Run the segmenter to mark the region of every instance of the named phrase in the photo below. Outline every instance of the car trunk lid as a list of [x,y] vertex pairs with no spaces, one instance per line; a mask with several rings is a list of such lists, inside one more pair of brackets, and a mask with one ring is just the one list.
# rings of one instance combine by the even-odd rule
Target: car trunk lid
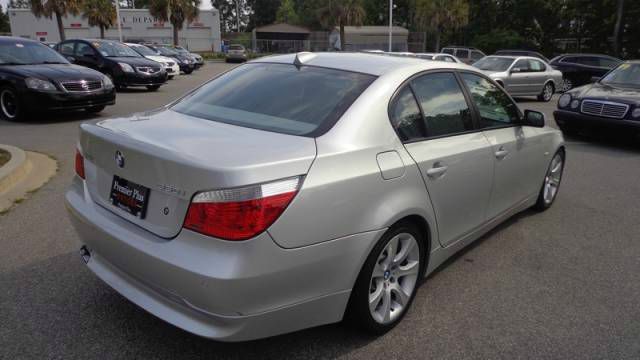
[[[198,118],[168,110],[162,110],[88,124],[81,125],[81,149],[86,160],[86,180],[90,194],[96,202],[122,217],[162,237],[169,238],[176,236],[181,228],[191,199],[198,191],[238,187],[306,174],[316,155],[315,139],[241,127]],[[135,216],[115,206],[110,199],[115,176],[150,189],[145,218]]]

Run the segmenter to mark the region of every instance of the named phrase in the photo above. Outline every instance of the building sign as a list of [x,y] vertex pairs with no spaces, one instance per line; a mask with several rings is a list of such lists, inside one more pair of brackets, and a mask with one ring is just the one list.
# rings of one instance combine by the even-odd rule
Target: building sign
[[49,33],[46,32],[36,32],[36,36],[45,36]]
[[80,23],[71,23],[70,26],[72,28],[81,28],[82,26],[82,24]]

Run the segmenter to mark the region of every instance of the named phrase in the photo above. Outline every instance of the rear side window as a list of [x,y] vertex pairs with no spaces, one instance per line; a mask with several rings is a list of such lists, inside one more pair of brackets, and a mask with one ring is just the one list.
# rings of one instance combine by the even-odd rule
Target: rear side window
[[454,53],[454,49],[448,48],[443,48],[442,51],[444,53],[453,55]]
[[291,64],[254,63],[243,65],[211,81],[172,107],[174,111],[201,118],[246,127],[288,134],[315,137],[329,130],[354,101],[377,78],[371,75],[309,66],[297,67]]
[[546,66],[541,62],[537,60],[529,60],[529,66],[531,70],[531,71],[538,72],[542,72],[546,71]]
[[422,109],[426,123],[427,136],[432,137],[437,137],[465,132],[473,129],[473,124],[471,114],[462,91],[453,73],[446,72],[444,73],[427,74],[414,79],[411,83]]
[[475,61],[476,61],[484,57],[484,56],[485,55],[478,51],[472,51],[471,54],[471,59]]
[[402,141],[409,141],[415,139],[424,138],[426,135],[426,131],[421,113],[410,87],[405,87],[396,97],[392,103],[390,109],[390,117],[393,126]]

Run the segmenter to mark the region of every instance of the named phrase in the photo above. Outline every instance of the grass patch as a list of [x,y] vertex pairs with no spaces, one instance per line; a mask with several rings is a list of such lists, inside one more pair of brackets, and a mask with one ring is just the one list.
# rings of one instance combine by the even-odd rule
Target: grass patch
[[0,167],[7,163],[10,160],[11,156],[9,152],[2,150],[0,150]]

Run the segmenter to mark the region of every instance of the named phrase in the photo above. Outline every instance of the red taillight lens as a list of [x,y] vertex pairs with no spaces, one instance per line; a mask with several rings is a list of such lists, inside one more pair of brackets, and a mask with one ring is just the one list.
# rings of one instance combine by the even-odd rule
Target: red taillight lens
[[75,171],[77,175],[83,179],[85,179],[84,163],[84,159],[80,152],[76,148],[75,163]]
[[253,237],[263,232],[277,220],[297,193],[301,182],[300,176],[264,184],[243,188],[198,193],[194,198],[187,213],[184,225],[185,228],[207,235],[226,240],[245,240]]

